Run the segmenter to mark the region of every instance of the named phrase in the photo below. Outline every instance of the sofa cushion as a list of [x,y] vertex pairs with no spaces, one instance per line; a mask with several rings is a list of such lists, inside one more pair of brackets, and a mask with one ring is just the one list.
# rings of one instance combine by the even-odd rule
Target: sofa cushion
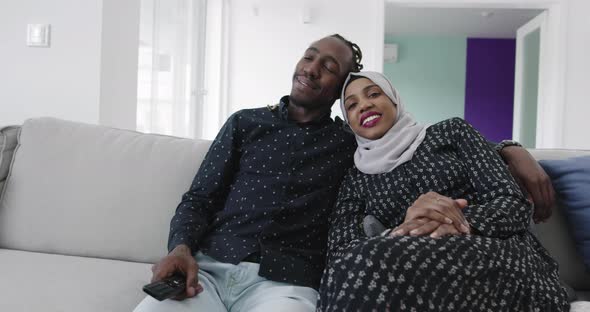
[[559,200],[564,204],[566,215],[569,221],[578,250],[582,255],[587,268],[590,270],[590,165],[590,156],[582,156],[559,160],[544,160],[540,162],[551,178],[554,187],[558,195]]
[[11,172],[5,186],[5,193],[0,205],[0,248],[23,250],[144,262],[155,262],[166,253],[169,223],[183,193],[187,191],[209,145],[210,141],[185,139],[167,136],[143,134],[136,132],[46,118],[27,120],[22,126]]
[[[581,256],[577,251],[570,226],[565,215],[565,209],[561,203],[553,208],[553,216],[545,223],[536,224],[532,229],[543,245],[558,263],[559,267],[560,275],[564,282],[576,289],[579,298],[580,291],[590,291],[590,273],[587,271]],[[529,152],[538,160],[555,160],[581,156],[590,156],[590,151],[582,150],[539,149],[530,149]]]
[[20,127],[14,126],[8,126],[0,129],[0,199],[1,197],[7,175],[8,175],[13,153],[15,148],[17,144],[17,137],[18,131]]
[[563,281],[578,291],[581,290],[590,290],[590,273],[587,272],[581,256],[577,253],[576,248],[568,222],[564,214],[564,208],[560,205],[554,208],[553,215],[547,222],[534,225],[533,232],[538,238],[554,259],[558,262],[560,275]]
[[97,311],[131,311],[145,296],[141,287],[148,282],[151,276],[150,264],[146,264],[109,260],[47,254],[0,249],[0,291],[2,299],[0,303],[0,311],[84,311],[88,312]]

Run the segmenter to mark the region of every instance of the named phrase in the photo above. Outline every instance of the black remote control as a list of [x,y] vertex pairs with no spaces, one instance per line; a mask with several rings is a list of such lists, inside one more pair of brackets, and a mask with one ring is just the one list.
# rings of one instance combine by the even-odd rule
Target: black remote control
[[171,276],[160,281],[159,281],[148,284],[143,287],[143,291],[159,301],[174,297],[185,292],[186,286],[186,279],[183,275],[179,274],[175,274]]

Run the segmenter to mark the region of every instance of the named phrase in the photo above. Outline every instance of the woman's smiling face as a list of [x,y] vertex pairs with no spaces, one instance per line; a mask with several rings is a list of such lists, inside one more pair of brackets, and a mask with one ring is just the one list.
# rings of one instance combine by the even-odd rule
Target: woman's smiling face
[[351,82],[347,85],[344,96],[345,99],[344,104],[345,112],[350,126],[356,134],[368,139],[375,140],[380,138],[395,124],[397,112],[396,106],[380,87],[367,78],[361,77]]

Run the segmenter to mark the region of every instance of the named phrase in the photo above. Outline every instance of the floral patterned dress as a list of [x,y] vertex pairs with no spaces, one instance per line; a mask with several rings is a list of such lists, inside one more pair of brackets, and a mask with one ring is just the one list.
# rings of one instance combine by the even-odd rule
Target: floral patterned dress
[[[386,173],[369,175],[352,168],[343,182],[332,220],[332,226],[329,236],[329,262],[322,280],[317,311],[569,311],[566,292],[559,282],[556,263],[538,241],[528,230],[532,209],[499,156],[478,132],[462,119],[454,118],[429,127],[425,138],[411,160]],[[452,198],[465,198],[469,206],[462,211],[472,228],[473,234],[449,236],[439,238],[402,236],[398,237],[366,237],[362,225],[365,215],[373,215],[387,227],[392,228],[403,223],[406,211],[417,198],[428,191],[433,191]]]

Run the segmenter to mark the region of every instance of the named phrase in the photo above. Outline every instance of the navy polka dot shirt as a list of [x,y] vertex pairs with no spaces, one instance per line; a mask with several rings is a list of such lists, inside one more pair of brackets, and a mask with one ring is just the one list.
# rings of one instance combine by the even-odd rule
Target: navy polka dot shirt
[[230,117],[217,135],[199,169],[189,190],[183,197],[172,220],[168,247],[170,251],[179,244],[187,244],[193,252],[198,250],[220,261],[237,264],[249,256],[255,255],[260,265],[259,275],[272,280],[318,288],[325,262],[329,219],[342,178],[353,162],[352,156],[356,147],[353,135],[343,129],[341,119],[333,120],[328,115],[308,123],[296,123],[288,118],[288,97],[283,97],[280,104],[271,107],[241,110]]

